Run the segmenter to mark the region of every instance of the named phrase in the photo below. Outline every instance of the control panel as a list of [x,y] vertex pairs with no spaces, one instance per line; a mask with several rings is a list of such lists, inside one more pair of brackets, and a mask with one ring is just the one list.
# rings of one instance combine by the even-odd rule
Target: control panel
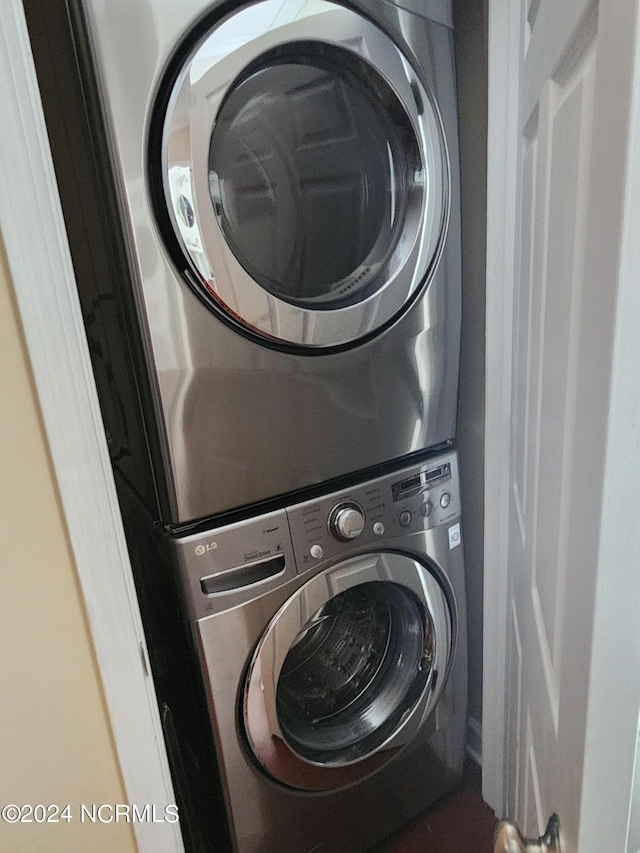
[[359,485],[348,490],[331,493],[319,499],[288,508],[287,512],[298,573],[309,571],[322,560],[339,558],[352,550],[351,546],[357,542],[358,547],[366,546],[389,547],[395,537],[432,528],[453,520],[460,514],[460,507],[456,457],[453,452],[444,456]]
[[356,550],[392,548],[396,538],[452,523],[449,534],[451,548],[459,544],[460,526],[453,523],[460,514],[460,505],[456,453],[449,452],[436,458],[319,498],[240,522],[172,540],[187,610],[191,618],[197,619],[237,605],[272,589],[328,560],[346,558]]

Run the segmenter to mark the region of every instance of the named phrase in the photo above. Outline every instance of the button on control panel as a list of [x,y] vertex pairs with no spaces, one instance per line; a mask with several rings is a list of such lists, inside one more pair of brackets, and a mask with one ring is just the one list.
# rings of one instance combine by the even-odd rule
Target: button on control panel
[[409,535],[453,521],[460,513],[457,467],[457,457],[453,451],[400,471],[286,510],[299,574],[316,567],[320,562],[342,557],[373,544],[379,549],[387,543],[392,547],[394,538]]
[[433,510],[433,505],[432,500],[428,499],[421,505],[420,510],[422,516],[425,517],[429,516]]

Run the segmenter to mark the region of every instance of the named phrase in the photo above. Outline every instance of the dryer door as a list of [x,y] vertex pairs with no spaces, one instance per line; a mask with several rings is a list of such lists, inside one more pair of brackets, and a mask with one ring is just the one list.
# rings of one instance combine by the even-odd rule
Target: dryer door
[[245,332],[286,347],[328,348],[354,343],[378,330],[401,312],[426,284],[442,249],[448,214],[448,163],[441,123],[423,80],[388,36],[364,17],[335,3],[264,0],[238,9],[221,22],[201,23],[195,37],[176,54],[156,105],[150,157],[151,188],[160,225],[176,263],[201,298]]
[[453,652],[455,621],[450,598],[433,571],[413,558],[397,553],[378,553],[353,558],[317,575],[297,591],[274,616],[257,647],[249,666],[245,684],[242,711],[247,740],[257,762],[271,777],[288,786],[309,791],[329,790],[342,787],[369,775],[392,759],[405,745],[410,744],[436,704],[445,682]]

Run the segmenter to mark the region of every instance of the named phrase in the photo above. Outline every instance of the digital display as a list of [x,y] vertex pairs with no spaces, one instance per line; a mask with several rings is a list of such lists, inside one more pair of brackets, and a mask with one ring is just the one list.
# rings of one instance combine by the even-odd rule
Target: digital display
[[425,480],[430,481],[436,479],[442,476],[444,472],[442,467],[437,467],[439,468],[432,469],[426,472]]
[[427,489],[435,481],[450,477],[451,473],[450,468],[450,464],[447,464],[424,471],[392,485],[393,500],[396,501],[406,497],[416,492]]
[[399,487],[400,491],[406,491],[416,487],[419,487],[422,483],[422,478],[421,474],[416,476],[402,482]]

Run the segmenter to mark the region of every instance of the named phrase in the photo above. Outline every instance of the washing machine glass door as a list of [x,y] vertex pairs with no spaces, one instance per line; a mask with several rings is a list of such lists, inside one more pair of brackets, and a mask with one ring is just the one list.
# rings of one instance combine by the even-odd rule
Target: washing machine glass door
[[307,790],[333,790],[363,778],[387,763],[415,737],[437,701],[445,681],[452,654],[454,622],[447,594],[430,568],[404,554],[380,553],[350,559],[308,581],[276,614],[259,643],[248,670],[243,701],[244,726],[250,747],[258,763],[270,776],[291,787]]
[[371,22],[334,2],[263,1],[238,9],[223,20],[201,25],[174,58],[154,112],[158,146],[150,148],[151,187],[162,230],[178,266],[203,300],[244,331],[284,346],[323,348],[350,344],[377,331],[408,306],[427,281],[442,248],[448,213],[448,170],[446,148],[438,115],[423,81],[393,41]]

